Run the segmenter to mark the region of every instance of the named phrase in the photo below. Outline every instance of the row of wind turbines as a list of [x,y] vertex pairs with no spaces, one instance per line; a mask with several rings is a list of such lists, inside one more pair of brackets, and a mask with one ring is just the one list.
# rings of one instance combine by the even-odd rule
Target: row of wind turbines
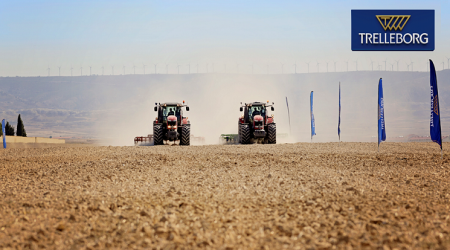
[[[214,63],[206,63],[203,72],[198,71],[200,64],[188,64],[186,65],[187,67],[187,74],[198,73],[220,73],[218,72],[227,73],[242,73],[242,64],[235,64],[233,68],[227,68],[227,64],[223,64],[223,69],[216,72]],[[321,72],[336,72],[336,65],[338,61],[326,62],[315,62],[316,71],[310,71],[310,67],[315,65],[311,62],[305,62],[307,69],[306,73],[316,73],[320,72],[320,64],[326,65],[326,71]],[[384,71],[399,71],[399,66],[400,60],[388,61],[387,59],[383,61],[384,63]],[[165,71],[158,71],[158,64],[153,64],[154,67],[150,74],[169,74],[169,67],[172,64],[163,64]],[[383,64],[377,61],[370,60],[371,70],[383,71]],[[358,60],[353,61],[344,61],[347,73],[349,70],[349,64],[354,63],[355,71],[358,71]],[[143,69],[143,75],[147,74],[146,69],[147,64],[142,64],[142,68],[139,68],[134,65],[132,66],[133,74],[136,74],[136,68]],[[414,71],[414,61],[405,62],[408,71]],[[259,69],[266,69],[265,74],[270,74],[270,64],[265,64]],[[184,65],[175,64],[176,73],[180,75],[180,68]],[[298,63],[293,63],[293,74],[298,74],[297,69]],[[255,64],[245,65],[243,66],[252,67],[245,70],[250,70],[253,75]],[[280,63],[281,74],[285,74],[284,68],[285,64],[284,63]],[[110,75],[115,75],[115,66],[110,66],[111,68]],[[80,70],[80,76],[83,76],[83,66],[81,66],[75,70]],[[122,74],[125,76],[127,67],[122,65]],[[71,65],[70,70],[70,76],[74,76],[73,72],[75,68]],[[450,69],[450,58],[447,58],[447,69]],[[334,71],[329,71],[329,64],[334,65]],[[62,66],[58,66],[58,76],[61,76],[61,70]],[[92,76],[92,66],[88,66],[89,70],[89,76]],[[50,76],[51,70],[49,65],[47,69],[48,76]],[[105,68],[103,65],[101,68],[102,76],[105,72]],[[442,63],[442,70],[446,69],[444,60]],[[191,65],[194,66],[191,72]],[[427,71],[429,70],[427,63]],[[374,62],[375,63],[375,69],[374,70]],[[260,64],[255,66],[261,66]]]

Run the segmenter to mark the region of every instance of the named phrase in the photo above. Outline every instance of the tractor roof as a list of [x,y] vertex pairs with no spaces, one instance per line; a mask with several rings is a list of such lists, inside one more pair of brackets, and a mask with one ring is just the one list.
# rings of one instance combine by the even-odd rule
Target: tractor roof
[[264,106],[267,104],[263,102],[252,102],[254,103],[249,103],[246,105],[257,106]]
[[169,102],[165,103],[161,103],[161,106],[181,106],[184,104],[173,102]]

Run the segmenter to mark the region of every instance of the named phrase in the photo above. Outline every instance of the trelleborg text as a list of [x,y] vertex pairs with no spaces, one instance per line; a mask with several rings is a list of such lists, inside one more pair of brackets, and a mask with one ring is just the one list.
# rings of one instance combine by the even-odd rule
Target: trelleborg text
[[428,44],[428,33],[421,33],[423,34],[415,33],[411,33],[413,34],[407,33],[404,34],[400,33],[358,33],[361,39],[361,44],[411,44],[409,43],[416,44]]

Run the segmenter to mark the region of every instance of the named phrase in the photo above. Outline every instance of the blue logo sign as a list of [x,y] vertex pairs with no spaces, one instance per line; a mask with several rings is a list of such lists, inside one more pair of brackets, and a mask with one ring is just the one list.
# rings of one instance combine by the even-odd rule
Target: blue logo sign
[[435,10],[351,10],[351,45],[352,51],[433,51],[435,48]]

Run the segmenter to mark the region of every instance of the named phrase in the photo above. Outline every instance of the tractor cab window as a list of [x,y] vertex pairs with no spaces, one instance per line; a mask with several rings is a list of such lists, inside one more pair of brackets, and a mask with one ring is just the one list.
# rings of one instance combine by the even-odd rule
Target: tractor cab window
[[256,115],[261,115],[265,114],[265,108],[261,106],[253,106],[249,108],[249,116],[253,118]]
[[249,118],[250,122],[254,122],[253,121],[254,116],[258,115],[262,115],[264,118],[265,111],[265,107],[261,106],[252,106],[248,108],[248,110]]
[[171,115],[175,115],[175,113],[177,109],[177,107],[175,106],[167,106],[163,107],[163,121],[165,122],[167,121],[167,117]]
[[264,108],[262,109],[261,110],[261,115],[265,120],[266,114],[266,109]]

